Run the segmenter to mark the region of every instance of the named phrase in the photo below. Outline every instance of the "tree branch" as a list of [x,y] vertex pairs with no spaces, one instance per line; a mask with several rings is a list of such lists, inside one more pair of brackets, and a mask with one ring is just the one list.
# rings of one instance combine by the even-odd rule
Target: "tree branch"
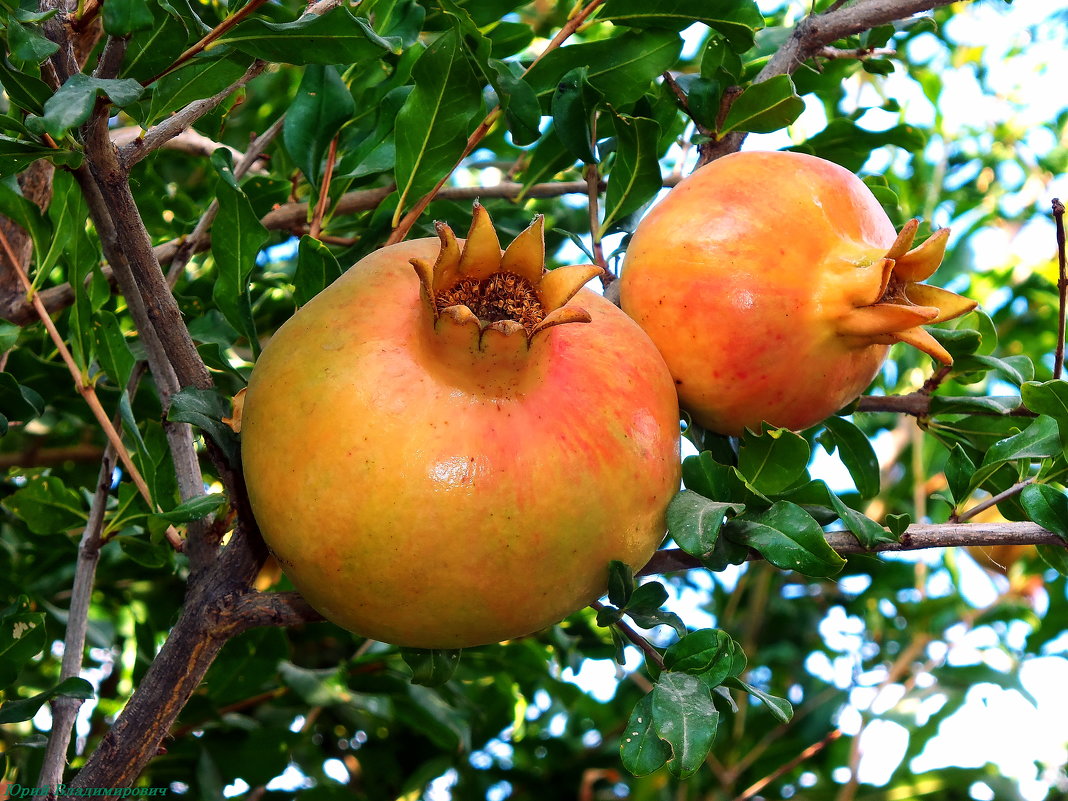
[[[870,549],[863,547],[853,534],[847,531],[827,531],[826,538],[833,549],[841,555],[857,555],[919,550],[944,547],[985,546],[1016,544],[1048,545],[1066,547],[1064,539],[1034,523],[1018,522],[1016,523],[982,524],[975,523],[915,524],[908,527],[899,542],[881,543]],[[655,553],[649,563],[639,571],[639,575],[652,575],[690,569],[701,566],[700,560],[678,549],[665,549]],[[762,557],[752,551],[747,559],[756,560]]]

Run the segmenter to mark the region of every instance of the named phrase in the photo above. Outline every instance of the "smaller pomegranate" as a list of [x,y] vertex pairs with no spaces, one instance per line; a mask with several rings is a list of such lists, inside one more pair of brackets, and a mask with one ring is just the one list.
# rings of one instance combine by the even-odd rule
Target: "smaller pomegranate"
[[797,430],[814,425],[853,401],[873,381],[893,342],[910,343],[944,364],[952,364],[951,355],[921,326],[951,319],[974,309],[976,302],[923,283],[940,265],[950,230],[943,228],[913,249],[918,221],[908,222],[898,234],[870,189],[847,169],[819,158],[792,152],[739,152],[705,165],[677,185],[638,225],[626,254],[620,287],[622,308],[642,326],[659,348],[673,374],[681,404],[699,425],[724,434],[738,435],[747,427],[758,431],[761,423]]
[[254,369],[243,405],[241,423],[243,466],[253,511],[267,542],[290,580],[323,616],[362,635],[399,645],[456,649],[534,633],[598,598],[606,589],[611,559],[642,567],[664,537],[666,509],[680,482],[678,405],[669,371],[652,342],[624,312],[582,286],[601,271],[593,265],[568,266],[545,272],[541,217],[503,252],[485,209],[478,205],[466,243],[441,223],[438,238],[403,242],[368,255],[288,320],[268,343]]

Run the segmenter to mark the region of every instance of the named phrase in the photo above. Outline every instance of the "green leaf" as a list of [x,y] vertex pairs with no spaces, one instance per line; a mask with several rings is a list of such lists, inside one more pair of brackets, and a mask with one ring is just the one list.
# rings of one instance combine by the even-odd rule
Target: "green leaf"
[[663,180],[658,159],[658,150],[661,131],[658,123],[652,119],[615,115],[616,153],[609,172],[605,200],[604,218],[599,231],[604,235],[615,222],[639,210],[654,198],[662,187]]
[[213,230],[226,231],[226,236],[212,236],[211,249],[218,272],[212,295],[220,310],[229,322],[248,339],[255,355],[259,353],[259,344],[252,315],[249,294],[249,280],[256,262],[257,255],[269,236],[252,207],[245,193],[241,190],[233,173],[230,152],[220,148],[212,155],[212,162],[220,176],[216,191],[219,207]]
[[228,502],[225,495],[218,493],[213,493],[191,498],[183,502],[168,512],[159,512],[154,516],[173,524],[181,524],[204,518],[213,513]]
[[21,71],[12,66],[6,57],[0,57],[0,82],[11,102],[25,111],[37,115],[44,114],[44,104],[52,94],[52,89],[43,81],[39,78]]
[[731,482],[732,468],[717,461],[711,451],[703,451],[697,455],[688,457],[683,460],[682,474],[685,487],[713,500],[725,501],[731,497]]
[[25,485],[8,496],[0,504],[15,516],[24,521],[31,532],[41,535],[58,534],[83,526],[87,518],[81,496],[74,490],[67,488],[58,476],[35,476],[28,479]]
[[786,699],[771,695],[735,677],[731,677],[724,682],[725,685],[741,690],[761,700],[767,707],[773,716],[781,723],[786,724],[793,718],[793,707]]
[[133,32],[147,29],[153,26],[154,21],[151,9],[145,0],[108,0],[103,6],[103,23],[105,32],[113,36],[127,36]]
[[853,120],[839,118],[830,120],[824,129],[801,144],[789,150],[806,153],[837,163],[854,172],[859,172],[873,151],[881,147],[896,146],[909,153],[921,152],[926,145],[926,137],[923,131],[911,125],[901,124],[882,131],[872,131],[859,125]]
[[154,84],[147,119],[142,123],[148,125],[157,123],[190,103],[215,94],[234,84],[247,71],[251,58],[230,52],[217,56],[203,56],[195,58],[187,65],[164,76]]
[[318,187],[322,173],[322,162],[332,139],[356,110],[351,93],[341,78],[336,66],[313,65],[306,66],[295,98],[286,113],[283,131],[283,139],[287,152],[313,186]]
[[668,610],[660,609],[649,611],[641,611],[637,609],[629,609],[625,612],[638,626],[644,629],[652,629],[661,625],[671,626],[679,637],[685,636],[687,630],[685,624],[679,615]]
[[25,699],[7,701],[0,708],[0,724],[8,724],[28,720],[34,717],[42,706],[51,699],[58,696],[82,699],[90,699],[96,696],[91,684],[84,679],[77,677],[70,677],[49,690]]
[[1021,387],[1021,400],[1026,407],[1037,414],[1050,416],[1057,421],[1062,447],[1062,452],[1068,457],[1068,381],[1060,380],[1054,380],[1042,383],[1026,382]]
[[663,766],[672,755],[671,747],[658,736],[653,722],[652,697],[651,693],[644,696],[637,704],[632,712],[621,740],[620,753],[622,764],[626,770],[638,777],[648,775]]
[[911,516],[906,513],[901,514],[888,514],[884,517],[885,525],[891,532],[894,537],[894,541],[899,541],[906,531],[912,521]]
[[226,455],[231,465],[238,465],[237,452],[237,436],[229,426],[221,420],[231,415],[230,403],[216,390],[209,390],[192,387],[187,387],[172,396],[167,418],[172,421],[189,423],[199,427],[216,442]]
[[633,569],[624,562],[617,560],[612,560],[609,564],[608,593],[609,602],[622,609],[626,607],[633,593],[635,584]]
[[782,569],[795,570],[805,575],[823,577],[834,575],[844,566],[845,560],[828,545],[821,527],[804,509],[790,502],[779,501],[763,512],[746,514],[730,521],[724,531],[730,538],[760,552],[768,562]]
[[52,240],[52,231],[50,222],[41,212],[37,206],[18,192],[9,182],[0,181],[0,214],[14,221],[30,234],[36,259],[40,259],[47,251]]
[[1048,485],[1034,483],[1024,488],[1020,494],[1020,502],[1032,521],[1061,537],[1068,544],[1068,497],[1063,490],[1058,490]]
[[427,649],[401,648],[401,655],[412,672],[411,683],[426,686],[441,686],[450,680],[456,671],[461,655],[461,649]]
[[956,504],[961,504],[969,497],[972,487],[972,478],[976,469],[974,463],[958,442],[954,443],[951,449],[944,470],[949,488]]
[[743,131],[755,133],[770,133],[785,127],[795,121],[804,109],[804,101],[797,95],[791,78],[786,75],[777,75],[765,81],[747,87],[734,101],[727,114],[722,127],[718,132],[720,136],[732,131]]
[[712,747],[720,714],[714,705],[709,687],[700,678],[684,673],[664,672],[651,693],[651,713],[656,734],[670,746],[672,754],[667,764],[670,772],[678,778],[686,778],[692,775],[700,768]]
[[597,159],[593,149],[592,134],[593,119],[601,96],[588,82],[588,67],[581,66],[573,69],[561,77],[551,101],[551,112],[554,120],[553,131],[571,155],[586,164],[596,163]]
[[540,105],[536,94],[533,89],[522,76],[520,66],[513,62],[506,62],[490,58],[487,63],[490,82],[497,94],[500,103],[505,112],[512,138],[516,145],[525,146],[534,143],[541,135],[539,128],[541,116]]
[[312,237],[306,235],[301,238],[298,247],[298,259],[294,279],[295,299],[298,306],[304,305],[340,276],[342,272],[340,265],[329,247]]
[[610,105],[620,109],[639,100],[648,89],[653,80],[674,64],[681,50],[681,39],[676,33],[664,31],[649,31],[640,33],[630,32],[599,41],[566,45],[550,52],[528,72],[526,80],[534,88],[542,102],[542,108],[548,112],[550,99],[561,77],[577,67],[589,66],[588,80],[606,99]]
[[811,451],[809,443],[800,435],[785,429],[770,429],[759,435],[747,430],[742,440],[738,455],[738,471],[756,491],[766,494],[774,494],[784,491],[803,477],[806,471]]
[[753,46],[756,31],[764,27],[764,18],[754,0],[662,0],[652,3],[647,0],[607,0],[599,16],[616,24],[639,28],[663,28],[680,31],[696,22],[703,23],[718,31],[730,40],[735,49],[743,52]]
[[839,455],[849,472],[862,498],[870,499],[880,492],[880,474],[878,460],[869,440],[855,424],[841,417],[832,417],[825,420],[823,424],[829,437],[830,443],[837,447]]
[[37,392],[30,387],[20,384],[11,373],[3,372],[0,375],[0,413],[9,420],[28,421],[43,413],[45,406],[45,402]]
[[828,490],[828,496],[835,511],[842,522],[864,547],[870,549],[881,543],[894,542],[898,540],[878,523],[848,506],[835,494]]
[[105,96],[113,103],[120,107],[133,103],[142,95],[144,88],[134,79],[100,79],[76,72],[44,104],[42,117],[27,119],[27,125],[37,133],[47,133],[57,140],[62,138],[71,129],[79,126],[88,120],[99,96]]
[[717,629],[701,629],[689,633],[667,648],[664,654],[665,668],[672,671],[701,675],[708,687],[718,686],[731,672],[733,663],[732,638],[724,631]]
[[97,357],[102,368],[116,387],[120,389],[125,388],[131,377],[136,360],[121,329],[118,319],[112,312],[100,311],[93,318],[93,331],[95,338]]
[[1030,462],[1051,457],[1062,452],[1057,420],[1047,416],[1042,416],[1031,422],[1025,429],[1014,435],[999,441],[989,448],[981,465],[972,478],[972,487],[979,486],[998,470],[1004,462],[1020,460]]
[[450,171],[464,150],[472,120],[482,107],[480,87],[455,31],[449,30],[443,34],[421,54],[412,71],[416,85],[396,117],[396,181],[400,195],[394,225],[409,204],[432,188],[442,175]]
[[215,43],[228,44],[240,51],[263,60],[297,65],[314,64],[330,65],[335,64],[357,65],[372,61],[390,52],[399,53],[399,40],[383,38],[376,33],[365,19],[355,16],[343,6],[322,15],[306,14],[294,22],[274,23],[259,19],[245,20]]
[[626,612],[652,613],[659,610],[668,599],[669,595],[665,587],[659,581],[649,580],[637,587],[626,605]]
[[694,556],[703,559],[711,555],[719,538],[719,534],[727,515],[744,511],[744,505],[718,502],[709,499],[691,490],[683,490],[672,499],[667,511],[668,532],[681,549]]
[[74,151],[59,149],[59,150],[4,136],[0,136],[0,176],[15,174],[21,171],[34,162],[42,158],[47,159],[60,166],[78,167],[83,159],[83,154]]
[[7,34],[9,50],[12,61],[17,64],[38,65],[59,50],[58,45],[31,28],[13,20],[9,20],[7,24]]
[[0,617],[0,691],[14,682],[23,666],[30,662],[46,647],[48,641],[44,613],[29,611],[28,599],[22,595],[17,602],[6,609]]
[[169,560],[170,548],[168,544],[150,542],[142,537],[129,535],[120,535],[112,538],[119,546],[125,555],[138,564],[151,569],[159,569],[167,565]]

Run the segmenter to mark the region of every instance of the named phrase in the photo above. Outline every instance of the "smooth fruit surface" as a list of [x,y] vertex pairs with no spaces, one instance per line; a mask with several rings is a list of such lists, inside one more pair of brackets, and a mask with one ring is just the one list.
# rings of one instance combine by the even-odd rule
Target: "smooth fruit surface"
[[562,268],[542,275],[541,229],[522,235],[504,256],[504,267],[533,276],[538,297],[560,305],[533,334],[511,321],[491,322],[441,293],[465,281],[482,292],[502,253],[483,225],[476,224],[458,263],[460,242],[451,236],[405,242],[370,254],[299,311],[272,338],[255,367],[243,408],[242,443],[244,469],[254,512],[266,540],[295,586],[330,620],[365,636],[401,645],[454,648],[499,641],[540,630],[602,595],[610,559],[641,567],[664,537],[666,505],[679,486],[678,408],[672,381],[660,354],[636,324],[605,299],[585,289],[563,304],[598,268]]
[[738,434],[747,427],[758,430],[762,421],[794,430],[813,425],[851,402],[872,382],[894,341],[910,342],[943,362],[952,359],[920,325],[948,319],[971,309],[975,304],[951,293],[917,283],[930,275],[941,260],[948,230],[939,231],[918,248],[910,249],[917,225],[910,223],[899,236],[875,197],[860,179],[840,166],[812,156],[789,152],[742,152],[723,157],[699,169],[678,184],[639,224],[628,248],[620,286],[622,308],[643,327],[660,349],[672,372],[683,408],[702,426],[726,434]]

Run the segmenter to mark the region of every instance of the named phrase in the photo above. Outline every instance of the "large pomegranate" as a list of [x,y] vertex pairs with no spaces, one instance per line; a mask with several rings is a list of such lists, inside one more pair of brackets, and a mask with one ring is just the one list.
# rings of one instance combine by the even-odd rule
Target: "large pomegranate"
[[911,249],[918,225],[913,220],[898,234],[871,191],[854,174],[831,162],[794,152],[740,152],[718,159],[685,178],[641,221],[629,245],[621,281],[621,305],[655,341],[673,373],[681,404],[701,426],[735,436],[748,427],[759,431],[761,422],[797,430],[816,424],[856,398],[872,382],[893,342],[908,342],[948,365],[951,357],[921,325],[947,320],[973,309],[975,302],[921,283],[935,271],[943,257],[949,229],[938,230],[919,247]]
[[291,581],[325,617],[362,635],[400,645],[453,648],[489,643],[535,632],[596,599],[605,590],[610,559],[641,567],[664,537],[666,506],[680,484],[679,419],[674,384],[659,352],[632,320],[602,297],[580,287],[601,270],[591,266],[566,266],[545,273],[541,217],[502,253],[487,213],[478,205],[465,244],[439,223],[439,238],[408,241],[370,254],[295,314],[270,341],[256,364],[243,404],[242,459],[253,511],[267,541]]

